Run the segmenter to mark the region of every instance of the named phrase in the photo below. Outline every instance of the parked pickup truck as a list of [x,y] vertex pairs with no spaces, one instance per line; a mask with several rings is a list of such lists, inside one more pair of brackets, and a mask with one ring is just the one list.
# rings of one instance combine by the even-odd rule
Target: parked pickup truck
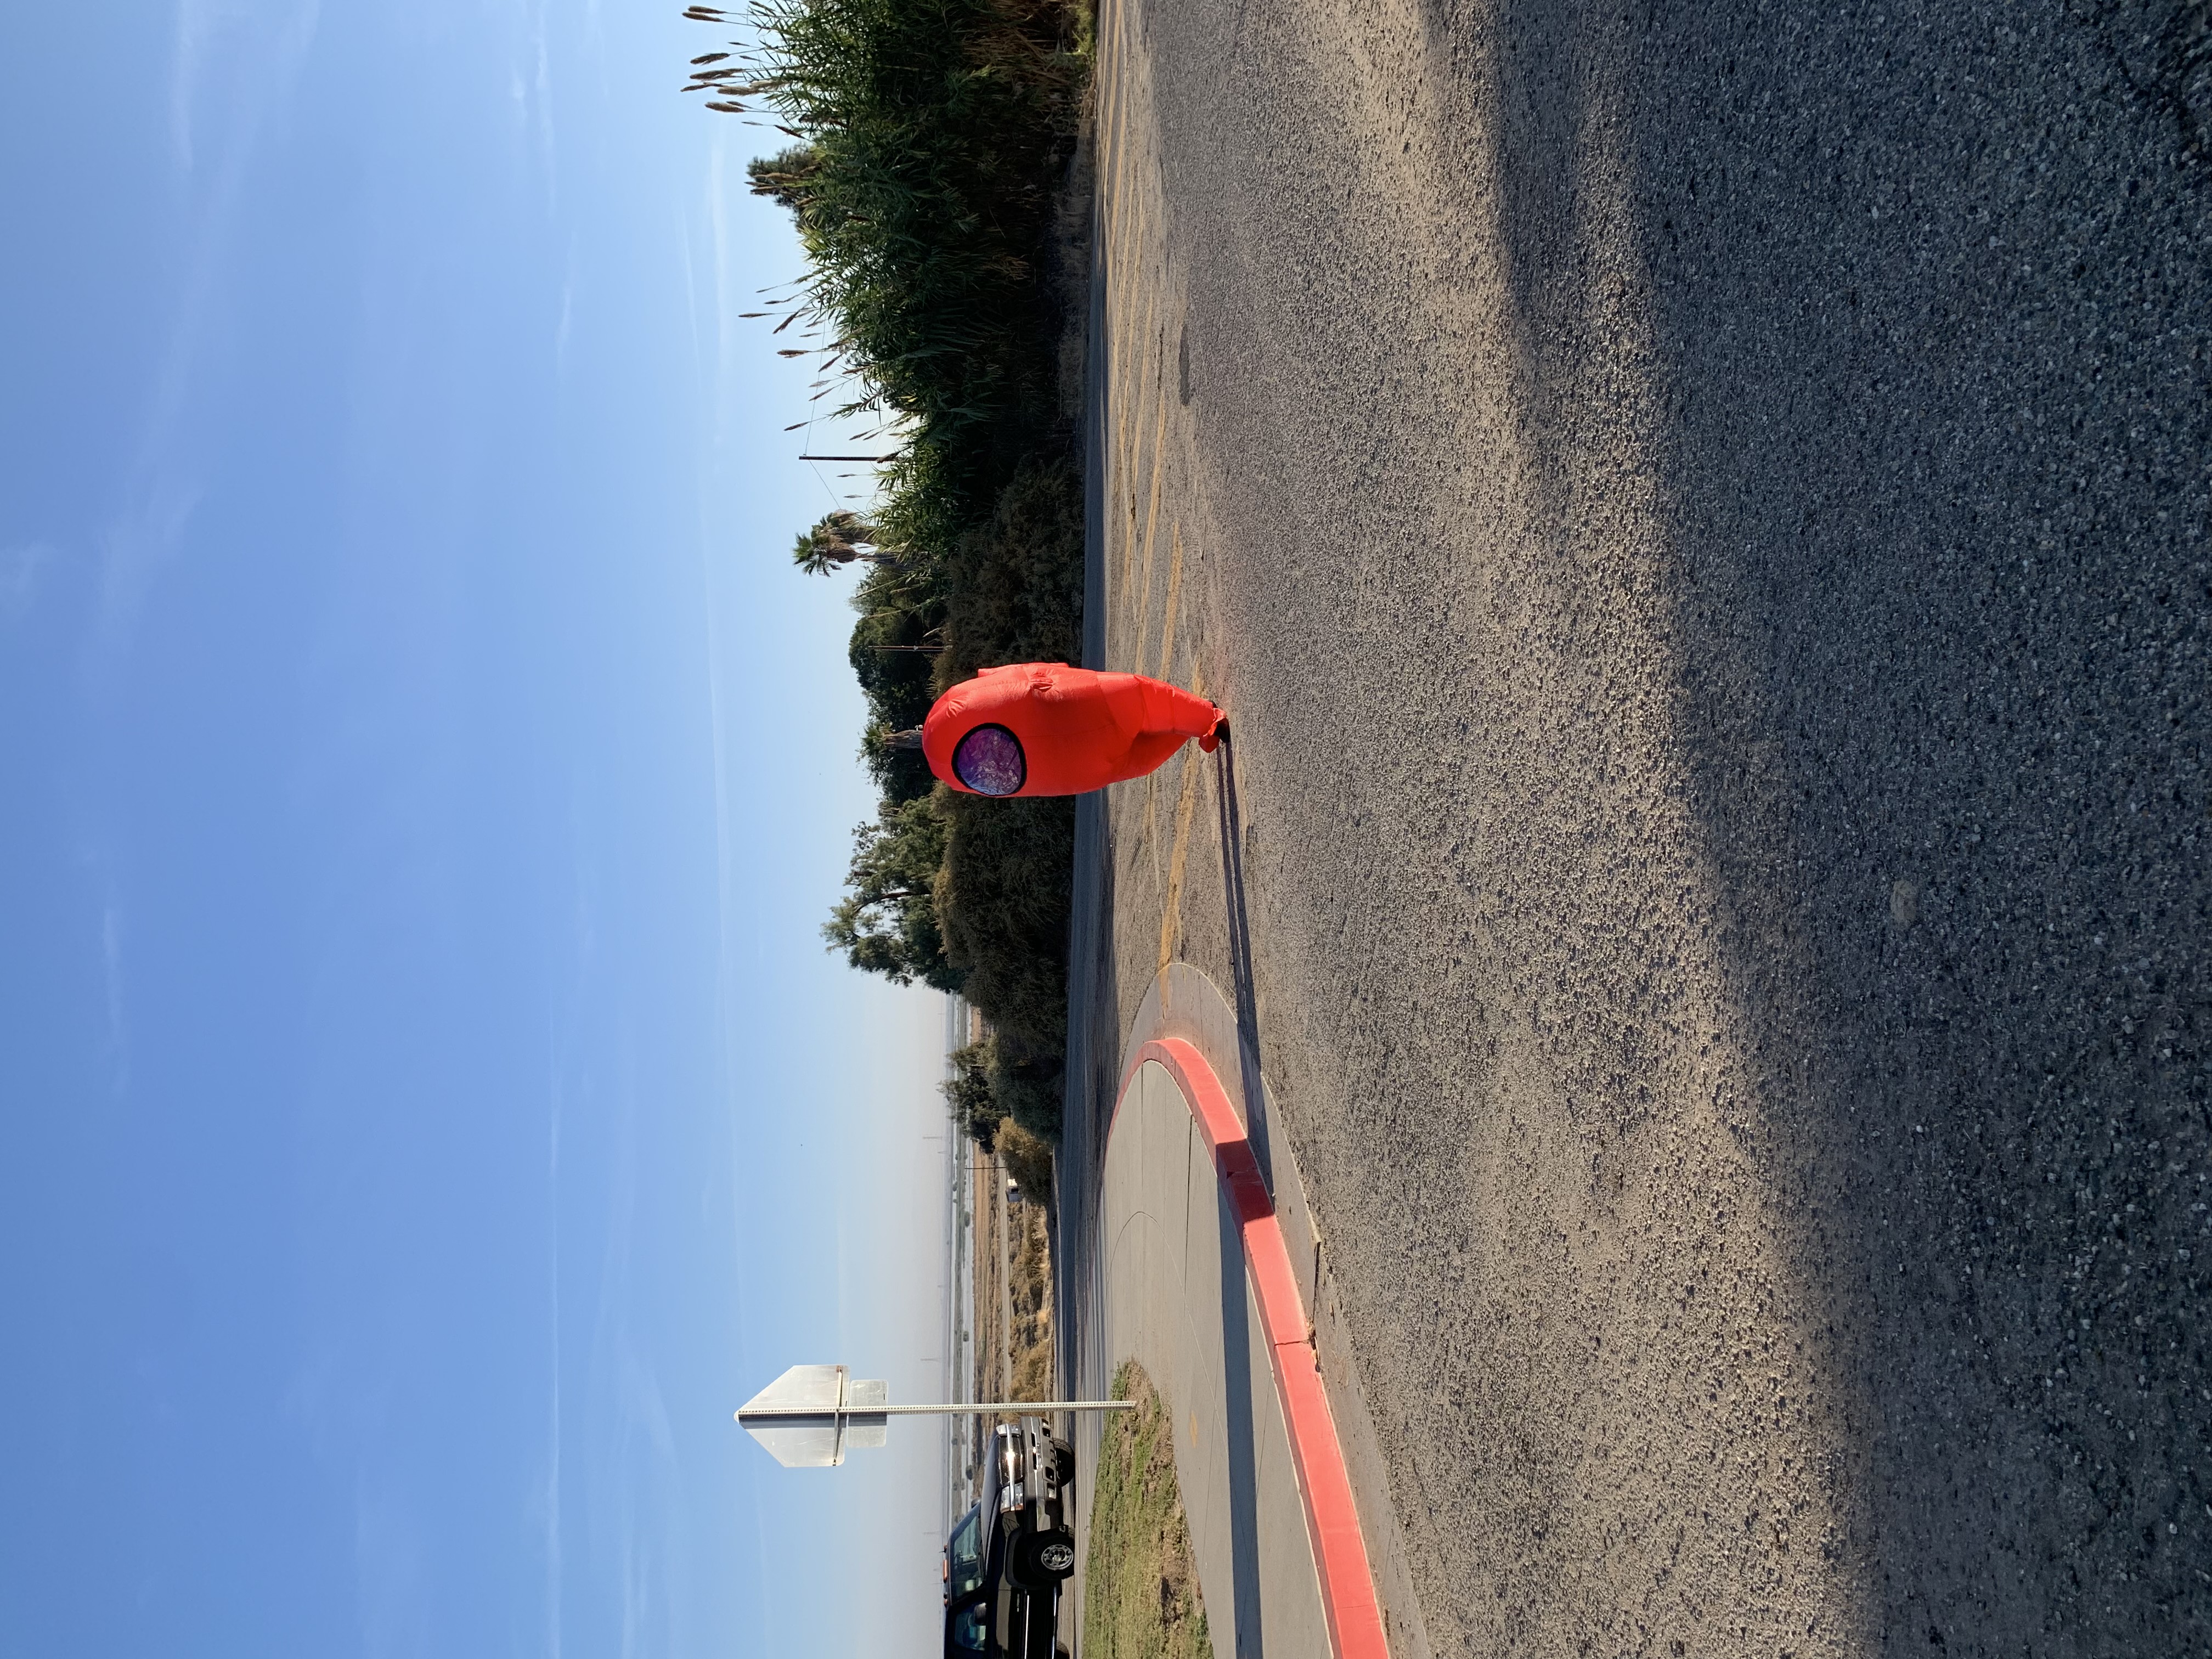
[[986,1462],[981,1501],[961,1518],[948,1538],[945,1559],[945,1659],[1055,1659],[1057,1620],[1060,1584],[1073,1572],[1076,1555],[1070,1527],[1074,1455],[1067,1443],[1054,1438],[1042,1419],[1026,1416],[995,1429]]

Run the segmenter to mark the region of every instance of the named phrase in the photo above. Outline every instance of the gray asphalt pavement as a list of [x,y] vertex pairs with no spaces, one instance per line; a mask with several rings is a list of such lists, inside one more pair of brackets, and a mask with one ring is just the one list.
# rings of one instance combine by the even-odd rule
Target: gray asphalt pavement
[[1103,1077],[1161,957],[1180,957],[1235,988],[1322,1227],[1429,1648],[1441,1654],[2165,1654],[2212,1650],[2212,1395],[2205,1323],[2212,1140],[2207,915],[2212,162],[2191,148],[2209,105],[2202,5],[1327,5],[1317,0],[1120,0],[1102,17],[1097,660],[1196,682],[1232,711],[1233,771],[1190,760],[1089,808],[1079,984],[1091,1001],[1085,1076]]

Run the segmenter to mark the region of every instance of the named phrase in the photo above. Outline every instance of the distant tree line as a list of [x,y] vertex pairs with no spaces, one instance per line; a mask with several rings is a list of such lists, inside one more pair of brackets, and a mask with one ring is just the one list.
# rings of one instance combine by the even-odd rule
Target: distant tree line
[[1091,67],[1090,11],[1082,0],[767,0],[738,14],[695,5],[688,16],[745,26],[751,38],[694,59],[692,85],[718,112],[757,115],[794,142],[750,166],[750,187],[792,212],[808,258],[808,274],[791,294],[763,303],[788,356],[819,355],[824,388],[848,392],[836,416],[867,418],[894,451],[869,514],[831,513],[797,538],[793,562],[811,574],[858,570],[849,659],[870,711],[860,751],[880,793],[877,813],[857,829],[846,892],[823,928],[855,968],[964,994],[984,1015],[992,1036],[960,1058],[948,1094],[963,1124],[988,1145],[1009,1116],[1030,1136],[1056,1139],[1066,1030],[1066,966],[1073,821],[1069,800],[988,800],[947,792],[897,735],[919,726],[937,694],[981,666],[1014,660],[1079,660],[1084,495],[1057,366],[1081,265],[1058,230]]

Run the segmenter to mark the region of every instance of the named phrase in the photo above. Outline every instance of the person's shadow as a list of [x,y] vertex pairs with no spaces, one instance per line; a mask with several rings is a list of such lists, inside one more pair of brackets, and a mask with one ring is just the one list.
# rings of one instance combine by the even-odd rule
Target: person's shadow
[[[1221,1276],[1228,1465],[1236,1639],[1238,1659],[1255,1659],[1264,1652],[1264,1626],[1260,1581],[1256,1456],[1252,1405],[1255,1387],[1273,1388],[1271,1370],[1254,1375],[1246,1274],[1225,1270]],[[1241,1091],[1253,1152],[1272,1194],[1273,1186],[1265,1094],[1261,1080],[1243,860],[1243,827],[1237,787],[1233,740],[1225,733],[1214,754],[1233,1009],[1236,1016]],[[1225,1199],[1220,1206],[1223,1266],[1244,1263],[1241,1229]]]
[[1248,1133],[1271,1194],[1274,1188],[1267,1105],[1261,1078],[1256,1004],[1244,865],[1245,830],[1238,796],[1232,732],[1224,733],[1214,753],[1223,880],[1231,984],[1231,993],[1237,1024],[1241,1091],[1248,1117]]
[[[1071,946],[1072,988],[1067,1104],[1055,1182],[1062,1237],[1084,1243],[1055,1256],[1063,1375],[1079,1376],[1080,1358],[1103,1352],[1102,1305],[1093,1293],[1097,1187],[1118,1084],[1118,1055],[1096,1037],[1118,1030],[1113,878],[1103,793],[1079,798]],[[1231,1513],[1232,1598],[1238,1659],[1258,1659],[1263,1652],[1254,1387],[1273,1388],[1271,1369],[1255,1369],[1245,1273],[1224,1271],[1220,1305],[1224,1367],[1224,1433]],[[1217,806],[1239,1078],[1253,1152],[1272,1193],[1274,1184],[1266,1094],[1262,1082],[1244,862],[1245,829],[1237,788],[1233,737],[1225,735],[1214,752]],[[1242,1231],[1225,1202],[1221,1206],[1218,1244],[1224,1268],[1243,1263]],[[1085,1455],[1096,1459],[1098,1441],[1091,1424],[1076,1427]],[[1103,1390],[1103,1375],[1083,1375],[1085,1385]]]

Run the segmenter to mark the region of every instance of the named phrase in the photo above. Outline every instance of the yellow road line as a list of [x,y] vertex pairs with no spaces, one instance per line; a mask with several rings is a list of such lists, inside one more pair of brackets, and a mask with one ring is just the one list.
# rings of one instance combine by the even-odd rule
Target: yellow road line
[[1124,206],[1131,150],[1130,133],[1134,122],[1135,94],[1131,74],[1124,66],[1122,57],[1117,52],[1115,73],[1115,113],[1114,194],[1115,214],[1108,246],[1109,273],[1120,265],[1129,219]]
[[[1171,523],[1171,554],[1164,614],[1163,631],[1158,668],[1159,678],[1172,678],[1174,646],[1183,562],[1183,544],[1181,538],[1179,520]],[[1144,672],[1141,653],[1139,663],[1139,672]]]
[[[1121,359],[1115,368],[1116,383],[1125,383],[1123,403],[1133,398],[1141,365],[1139,356],[1139,346],[1133,340],[1116,338],[1116,351]],[[1126,425],[1120,429],[1124,444],[1120,471],[1124,475],[1134,470],[1137,456],[1135,437],[1132,429]],[[1157,290],[1148,295],[1145,324],[1141,339],[1148,343],[1151,337]],[[1130,508],[1130,529],[1133,532],[1135,515],[1133,495]]]
[[1143,562],[1141,576],[1134,595],[1138,608],[1138,650],[1141,657],[1144,623],[1149,614],[1149,590],[1164,472],[1166,380],[1164,372],[1160,378],[1158,418],[1153,448],[1150,496],[1143,541]]
[[[1126,331],[1117,325],[1111,330],[1112,354],[1109,367],[1109,406],[1118,413],[1114,429],[1116,441],[1115,465],[1115,489],[1118,494],[1121,481],[1134,468],[1136,443],[1132,423],[1118,414],[1126,409],[1134,392],[1134,379],[1130,371],[1137,351]],[[1133,530],[1134,508],[1133,497],[1129,513]],[[1148,335],[1152,319],[1148,310],[1145,327]]]
[[[1134,266],[1143,243],[1148,203],[1140,196],[1131,210],[1119,207],[1108,245],[1107,276],[1109,313],[1120,319],[1133,301],[1137,285]],[[1113,331],[1113,361],[1109,365],[1109,395],[1133,392],[1133,372],[1137,365],[1137,345],[1118,325]],[[1115,194],[1117,204],[1123,200],[1129,179],[1129,160],[1133,146],[1127,130],[1133,119],[1133,94],[1124,82],[1117,87],[1117,101],[1123,112],[1122,131],[1117,141]],[[1126,430],[1123,434],[1123,459],[1126,464],[1133,461]],[[1148,311],[1144,336],[1148,340],[1152,320]]]
[[[1112,277],[1120,281],[1125,296],[1134,292],[1137,258],[1142,246],[1149,203],[1140,193],[1116,227],[1116,241],[1109,250]],[[1121,189],[1136,188],[1130,179],[1128,155],[1137,147],[1124,136],[1121,155],[1116,160],[1122,174]]]
[[[1118,378],[1114,373],[1114,356],[1119,353],[1121,322],[1115,289],[1115,272],[1114,257],[1117,232],[1125,216],[1120,199],[1120,149],[1116,147],[1102,171],[1107,213],[1102,252],[1105,267],[1100,276],[1105,284],[1106,325],[1111,349],[1108,364],[1097,366],[1107,374],[1109,422],[1113,428],[1114,444],[1111,452],[1115,471],[1119,471],[1122,413],[1118,400]],[[1118,139],[1109,143],[1118,146]]]
[[[1157,514],[1160,491],[1165,412],[1166,388],[1164,377],[1159,388],[1153,450],[1150,505],[1145,536],[1146,577],[1149,581],[1151,543]],[[1124,548],[1122,586],[1124,603],[1129,602],[1132,564],[1136,550],[1134,499],[1132,495],[1129,527],[1132,533]]]
[[1156,896],[1164,896],[1164,879],[1158,833],[1157,799],[1157,771],[1146,775],[1146,793],[1145,818],[1145,839],[1151,856]]
[[1110,213],[1104,248],[1109,307],[1115,298],[1115,288],[1120,274],[1123,246],[1131,219],[1127,198],[1133,97],[1118,52],[1113,80],[1113,118],[1111,167],[1109,193]]
[[[1125,200],[1131,101],[1124,65],[1123,33],[1126,22],[1125,9],[1116,3],[1101,24],[1101,78],[1111,88],[1110,100],[1104,116],[1106,158],[1100,171],[1105,181],[1104,277],[1110,353],[1106,366],[1112,434],[1109,499],[1127,467],[1127,423],[1123,414],[1120,361],[1125,353],[1123,322],[1120,249],[1131,218]],[[1109,52],[1113,59],[1110,73],[1103,61]]]
[[[1126,9],[1116,4],[1113,19],[1115,54],[1111,140],[1113,149],[1106,278],[1113,349],[1108,367],[1112,467],[1109,498],[1119,496],[1139,463],[1140,428],[1123,417],[1151,356],[1158,289],[1148,293],[1143,331],[1133,337],[1121,325],[1139,284],[1149,203],[1140,193],[1133,204],[1127,200],[1127,191],[1143,178],[1143,168],[1133,162],[1135,91],[1123,64]],[[1130,487],[1122,537],[1121,586],[1126,599],[1137,551],[1136,492]],[[1153,448],[1152,514],[1157,514],[1165,390],[1164,369]],[[1148,522],[1145,538],[1146,584],[1149,584],[1153,531]],[[1143,645],[1141,621],[1135,650],[1141,661]]]
[[[1183,771],[1176,811],[1176,830],[1170,860],[1167,894],[1163,911],[1157,969],[1163,975],[1172,961],[1180,941],[1180,902],[1188,849],[1189,835],[1196,805],[1200,777],[1204,769],[1202,752],[1188,746],[1183,752]],[[1204,696],[1202,675],[1194,674],[1193,689],[1196,695]]]
[[1127,223],[1122,191],[1125,175],[1129,122],[1129,100],[1121,67],[1121,57],[1117,46],[1112,78],[1113,102],[1109,112],[1110,161],[1109,185],[1107,198],[1109,222],[1107,228],[1106,251],[1110,283],[1120,235]]

